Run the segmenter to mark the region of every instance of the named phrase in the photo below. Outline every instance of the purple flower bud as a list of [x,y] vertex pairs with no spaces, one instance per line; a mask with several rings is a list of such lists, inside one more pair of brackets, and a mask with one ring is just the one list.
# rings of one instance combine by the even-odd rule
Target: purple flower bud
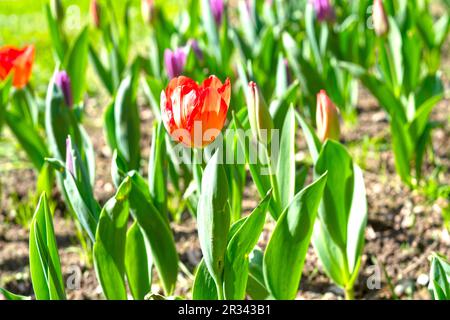
[[164,60],[167,74],[170,80],[171,79],[179,76],[183,73],[187,58],[186,52],[184,48],[178,48],[173,51],[166,49],[164,53]]
[[72,153],[72,144],[70,136],[68,136],[68,137],[66,140],[66,167],[70,174],[72,174],[72,176],[75,176],[74,163]]
[[199,46],[198,42],[194,39],[190,39],[188,42],[188,47],[193,51],[195,55],[198,60],[203,60],[204,58],[203,52],[202,51]]
[[224,9],[224,4],[223,0],[210,0],[210,4],[211,10],[215,20],[217,26],[220,26],[222,22],[223,15]]
[[320,22],[327,21],[333,21],[335,18],[335,13],[334,9],[330,3],[329,0],[310,0],[312,3],[314,7],[316,14],[317,18]]
[[72,107],[73,105],[73,100],[71,82],[70,78],[66,71],[61,71],[55,74],[55,83],[62,92],[64,97],[65,102],[68,107]]

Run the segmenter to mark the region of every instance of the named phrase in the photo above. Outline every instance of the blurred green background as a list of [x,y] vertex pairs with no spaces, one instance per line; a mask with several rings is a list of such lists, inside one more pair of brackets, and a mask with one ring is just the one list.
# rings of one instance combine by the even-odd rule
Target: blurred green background
[[[34,44],[36,48],[36,60],[33,71],[32,84],[39,87],[36,88],[38,92],[45,92],[45,88],[52,73],[55,65],[49,37],[47,24],[44,11],[44,6],[50,0],[0,0],[0,46],[9,45],[22,46],[26,44]],[[75,36],[81,31],[84,26],[91,24],[89,9],[90,0],[62,0],[64,6],[66,15],[64,27],[68,34]],[[132,35],[134,50],[145,49],[147,42],[147,36],[148,28],[144,28],[143,22],[141,17],[140,0],[131,0],[132,8],[130,12],[132,27]],[[160,5],[165,12],[170,17],[174,17],[179,11],[184,9],[187,1],[174,0],[154,1]],[[119,17],[123,11],[126,1],[118,0],[100,0],[101,3],[109,3],[117,13]],[[88,90],[91,91],[95,90],[96,86],[88,83]],[[91,37],[95,38],[98,34],[95,31],[91,33]]]

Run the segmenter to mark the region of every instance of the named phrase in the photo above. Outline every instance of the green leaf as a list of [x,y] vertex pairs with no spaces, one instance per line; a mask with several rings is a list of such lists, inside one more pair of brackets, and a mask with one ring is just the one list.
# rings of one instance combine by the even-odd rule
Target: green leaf
[[31,298],[26,296],[20,295],[15,294],[5,289],[0,287],[0,294],[2,294],[6,300],[12,301],[27,300],[31,300]]
[[104,129],[104,134],[107,142],[110,148],[113,150],[117,149],[117,143],[115,133],[115,128],[114,107],[114,101],[113,101],[106,107],[103,115]]
[[2,131],[3,123],[4,125],[5,119],[6,110],[10,97],[10,92],[12,85],[12,75],[8,76],[6,80],[0,81],[0,132]]
[[367,211],[367,207],[366,192],[363,174],[361,169],[354,163],[353,165],[354,179],[354,187],[351,207],[347,227],[347,249],[346,251],[348,259],[348,267],[351,275],[355,272],[359,266],[359,260],[363,251],[365,236],[365,230],[367,223],[368,216]]
[[327,140],[323,147],[315,166],[315,174],[321,175],[328,171],[328,178],[319,215],[321,222],[325,224],[333,240],[342,250],[346,251],[347,235],[347,227],[352,201],[354,186],[354,182],[353,161],[345,148],[340,143],[331,140]]
[[301,127],[310,153],[314,163],[316,162],[319,156],[322,146],[322,144],[316,134],[314,130],[303,118],[297,111],[296,113],[296,117]]
[[63,41],[59,26],[58,25],[51,12],[51,9],[48,3],[45,6],[45,10],[49,32],[50,38],[52,42],[52,47],[56,55],[60,62],[64,61],[65,51],[65,45]]
[[325,143],[315,167],[315,173],[318,175],[328,172],[328,179],[319,211],[319,220],[316,224],[313,241],[314,246],[325,271],[332,280],[341,287],[351,288],[358,274],[364,242],[364,236],[367,219],[367,204],[365,186],[362,171],[352,160],[346,149],[340,143],[330,140]]
[[327,181],[327,174],[325,173],[320,178],[297,194],[290,205],[285,209],[278,220],[275,228],[267,246],[263,263],[264,276],[266,285],[273,298],[285,300],[295,298],[297,293],[299,284],[306,255],[309,245],[317,212],[324,188]]
[[305,25],[306,31],[314,58],[314,60],[317,65],[318,71],[321,73],[323,70],[322,58],[320,54],[319,47],[315,32],[315,27],[314,23],[316,14],[312,4],[308,3],[306,6],[305,19]]
[[203,14],[201,15],[204,29],[206,33],[208,40],[209,47],[217,61],[218,64],[220,65],[222,61],[219,38],[219,33],[212,12],[209,0],[201,0],[201,6]]
[[69,156],[72,160],[73,172],[71,172],[70,163],[65,162],[65,170],[63,174],[63,183],[64,189],[71,207],[83,227],[93,242],[95,241],[95,235],[100,212],[100,207],[98,203],[95,199],[87,169],[81,159],[80,154],[76,145],[72,143],[70,136],[68,137],[69,145],[68,152],[70,152]]
[[120,156],[127,161],[128,167],[131,170],[136,170],[140,168],[140,122],[138,106],[136,101],[138,78],[138,65],[134,65],[131,72],[121,83],[118,90],[114,104],[115,136],[115,140]]
[[66,138],[70,135],[78,146],[82,147],[81,135],[78,122],[72,110],[65,105],[62,91],[55,85],[54,78],[52,78],[48,86],[45,105],[45,129],[49,148],[53,156],[59,160],[64,161],[66,158]]
[[222,284],[225,254],[227,247],[227,236],[230,226],[230,207],[228,199],[228,182],[222,161],[219,157],[220,151],[218,149],[208,162],[203,175],[201,192],[197,209],[198,236],[204,259],[207,267],[217,286],[219,299],[223,297],[223,292]]
[[97,74],[110,95],[114,95],[114,89],[112,81],[112,76],[110,70],[107,69],[103,64],[92,45],[89,45],[89,56]]
[[346,282],[349,277],[347,270],[342,271],[342,268],[345,264],[345,258],[343,255],[342,251],[333,240],[323,223],[322,224],[318,219],[315,224],[313,236],[313,242],[315,250],[317,253],[323,268],[328,277],[336,284],[341,287],[345,287]]
[[210,274],[203,259],[202,259],[197,268],[195,279],[193,285],[193,290],[192,294],[193,296],[193,300],[218,300],[217,289],[215,282],[213,278]]
[[447,260],[443,257],[435,253],[432,257],[431,263],[430,276],[429,290],[433,299],[436,300],[450,300],[450,265]]
[[60,263],[53,226],[52,217],[45,193],[41,196],[31,223],[29,248],[30,268],[31,277],[36,299],[41,300],[63,300],[67,297],[65,295]]
[[395,164],[396,170],[404,183],[411,184],[411,163],[413,151],[414,146],[408,131],[405,127],[403,122],[395,116],[391,118],[392,147],[394,154]]
[[269,298],[270,294],[265,286],[264,276],[263,269],[263,260],[264,254],[259,248],[255,248],[252,252],[249,257],[249,271],[246,291],[250,297],[254,300],[264,300]]
[[161,280],[163,288],[167,296],[171,295],[174,291],[178,273],[178,256],[176,251],[175,242],[170,227],[160,212],[155,207],[147,195],[148,189],[143,188],[139,180],[142,179],[136,172],[131,172],[130,175],[132,182],[132,189],[129,196],[130,206],[133,216],[139,225],[149,243],[154,264]]
[[[259,155],[257,146],[251,141],[246,141],[245,133],[244,129],[249,129],[243,127],[240,121],[236,115],[233,115],[234,124],[237,132],[237,137],[241,150],[244,150],[245,154],[246,162],[248,166],[252,178],[260,197],[264,197],[267,193],[271,187],[270,179],[268,175],[262,175],[261,173],[263,169],[261,163],[259,159]],[[272,216],[275,220],[278,217],[279,213],[276,208],[271,202],[269,209]]]
[[300,85],[298,81],[294,81],[289,87],[287,87],[283,94],[277,96],[270,104],[270,113],[273,119],[274,128],[281,130],[283,125],[290,106],[294,103],[299,90],[299,85]]
[[96,274],[104,294],[107,299],[114,300],[127,300],[127,295],[125,281],[125,249],[127,225],[129,213],[128,196],[131,185],[130,179],[128,177],[120,186],[115,196],[106,203],[100,215],[93,251],[94,263]]
[[46,144],[35,126],[28,123],[22,120],[22,117],[12,112],[6,111],[5,114],[5,121],[8,126],[18,141],[32,163],[37,170],[40,170],[44,164],[45,160],[49,155]]
[[280,149],[278,158],[277,171],[276,175],[279,188],[280,188],[281,204],[282,209],[286,208],[291,202],[295,194],[295,171],[296,171],[295,154],[296,123],[294,107],[292,105],[289,109],[283,126],[280,143]]
[[137,222],[134,222],[127,232],[126,238],[125,261],[125,266],[127,278],[131,293],[135,300],[143,300],[147,294],[151,291],[152,275],[152,267],[153,263],[150,246],[147,239],[145,238],[144,233]]
[[120,185],[126,176],[128,171],[127,165],[125,160],[121,158],[117,151],[117,149],[115,149],[112,156],[111,167],[111,174],[114,185],[117,187]]
[[165,165],[166,159],[165,136],[165,130],[164,126],[161,122],[154,125],[154,131],[153,129],[152,142],[150,152],[148,170],[148,183],[153,201],[154,205],[162,215],[167,215],[167,198],[166,175]]
[[247,284],[249,260],[249,256],[257,243],[263,229],[269,203],[271,200],[271,190],[253,211],[250,215],[242,220],[245,220],[239,228],[234,234],[228,244],[225,257],[224,274],[223,280],[224,282],[224,295],[227,300],[244,300]]
[[71,80],[72,92],[73,98],[75,103],[82,101],[85,89],[86,78],[86,74],[88,62],[89,35],[89,31],[86,26],[75,41],[68,55],[67,59],[64,64],[69,75]]

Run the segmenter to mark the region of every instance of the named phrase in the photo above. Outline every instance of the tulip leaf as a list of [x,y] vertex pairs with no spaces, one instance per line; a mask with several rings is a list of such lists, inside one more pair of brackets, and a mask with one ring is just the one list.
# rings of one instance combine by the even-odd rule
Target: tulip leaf
[[328,181],[325,190],[321,209],[319,213],[320,218],[327,228],[334,242],[345,251],[347,240],[347,227],[352,201],[354,185],[353,161],[345,148],[337,142],[331,140],[327,140],[323,147],[315,166],[315,174],[320,175],[328,170]]
[[264,256],[263,265],[264,276],[266,285],[272,297],[276,299],[294,299],[296,296],[307,251],[309,246],[315,220],[323,191],[327,181],[327,174],[325,173],[313,183],[305,188],[296,195],[291,203],[283,212],[279,218],[275,228],[267,246]]
[[266,196],[248,217],[244,218],[242,223],[232,237],[228,243],[225,257],[224,274],[223,280],[224,282],[224,295],[227,300],[243,300],[245,297],[248,275],[249,257],[257,242],[263,229],[269,203],[271,200],[271,190]]
[[138,66],[136,63],[132,68],[131,73],[121,83],[118,89],[114,104],[115,136],[115,140],[120,156],[127,161],[128,167],[131,170],[139,169],[140,165],[140,122],[138,106],[136,101],[138,78]]
[[430,280],[428,288],[434,300],[450,300],[450,265],[447,260],[443,257],[435,253],[432,257],[431,262],[430,276]]
[[5,121],[11,131],[19,142],[21,146],[36,169],[40,170],[44,166],[45,158],[49,156],[49,153],[43,139],[35,126],[28,123],[22,120],[22,117],[16,114],[11,111],[5,111]]
[[103,116],[104,126],[104,131],[106,140],[110,148],[113,150],[117,149],[117,143],[115,133],[115,129],[114,108],[114,102],[111,102],[105,109]]
[[114,90],[112,82],[112,76],[110,70],[107,69],[103,64],[92,45],[89,45],[89,56],[97,74],[110,95],[114,95]]
[[225,254],[227,247],[227,236],[230,226],[230,207],[228,199],[228,183],[222,159],[219,158],[220,150],[217,150],[208,162],[203,175],[202,182],[201,192],[197,209],[198,236],[205,263],[218,288],[218,296],[222,300],[223,292],[222,285]]
[[127,232],[126,239],[125,262],[125,266],[127,278],[131,293],[134,299],[139,300],[143,300],[147,294],[151,291],[152,275],[152,267],[153,263],[149,244],[137,222],[134,222]]
[[32,220],[30,230],[29,254],[30,262],[30,270],[33,287],[35,294],[37,300],[63,300],[67,297],[65,295],[60,262],[56,242],[53,225],[52,216],[45,193],[41,196]]
[[277,163],[277,173],[276,175],[279,188],[280,188],[281,204],[282,209],[286,208],[291,202],[295,194],[295,180],[296,172],[295,151],[296,129],[295,111],[292,105],[289,109],[285,119],[281,135],[280,146],[280,150]]
[[294,81],[281,95],[277,95],[270,105],[270,113],[273,119],[274,128],[281,130],[283,125],[290,106],[295,102],[296,96],[298,93],[299,85],[300,85],[298,81]]
[[213,54],[216,59],[216,63],[221,66],[222,59],[220,47],[218,27],[216,24],[212,11],[210,1],[208,0],[201,0],[201,6],[203,14],[201,15],[203,22],[204,29],[206,33],[208,40],[209,48],[211,48]]
[[118,300],[127,300],[127,295],[125,281],[125,249],[127,225],[129,213],[128,198],[128,194],[130,190],[130,181],[128,177],[120,186],[115,196],[106,203],[100,215],[93,250],[94,264],[98,280],[107,299]]
[[167,191],[166,182],[165,163],[166,159],[165,138],[165,130],[164,125],[160,122],[154,126],[151,149],[150,148],[150,153],[148,169],[148,183],[153,201],[156,207],[162,215],[167,215]]
[[92,187],[94,187],[95,181],[95,174],[96,170],[95,165],[95,154],[94,147],[89,135],[84,128],[80,125],[79,124],[79,129],[84,159],[84,161],[89,178],[89,181]]
[[398,117],[394,115],[391,119],[392,147],[394,154],[395,166],[398,173],[404,183],[411,184],[411,163],[414,146],[410,136],[407,129]]
[[50,38],[52,42],[52,47],[55,52],[56,55],[60,62],[64,61],[65,51],[65,45],[62,39],[60,29],[57,23],[53,17],[49,3],[45,5],[45,10],[49,32]]
[[161,280],[166,295],[171,295],[174,291],[178,273],[178,257],[172,232],[167,222],[161,213],[155,207],[148,195],[148,185],[145,189],[140,181],[142,178],[135,172],[131,172],[130,175],[132,182],[132,188],[129,197],[130,206],[132,214],[139,225],[149,243],[154,264]]
[[[259,157],[258,146],[251,139],[248,142],[244,133],[244,129],[249,129],[242,126],[240,121],[235,114],[233,117],[237,137],[241,150],[244,150],[247,165],[248,163],[249,170],[258,192],[261,198],[265,196],[271,187],[270,179],[268,175],[261,174],[263,169]],[[270,213],[275,220],[278,216],[280,214],[271,200],[269,207]]]
[[88,63],[89,34],[89,30],[86,26],[78,36],[73,44],[69,54],[65,63],[66,70],[70,77],[71,81],[72,92],[73,98],[75,103],[82,101],[84,93],[86,81],[86,74]]
[[99,205],[95,199],[87,169],[81,159],[77,146],[71,142],[70,135],[68,139],[71,147],[66,151],[71,153],[67,156],[72,160],[72,165],[66,161],[65,166],[65,170],[63,174],[63,181],[64,191],[67,197],[71,207],[83,227],[93,242],[95,241],[95,234],[100,213],[100,209]]
[[30,300],[31,300],[31,298],[26,296],[20,295],[15,294],[5,289],[0,287],[0,294],[2,294],[5,300],[11,301]]
[[111,174],[114,185],[117,187],[120,185],[126,176],[128,171],[127,165],[125,160],[121,158],[117,151],[117,149],[115,149],[112,156],[111,167]]
[[314,60],[317,65],[318,70],[321,74],[323,71],[323,67],[322,58],[320,54],[318,42],[316,37],[315,26],[315,18],[316,14],[312,4],[308,3],[306,6],[305,19],[305,25],[306,31],[314,58]]
[[300,114],[296,112],[296,116],[299,123],[302,129],[303,134],[305,138],[308,148],[314,163],[316,162],[319,156],[320,151],[322,147],[322,144],[316,134],[314,130],[303,118]]
[[49,148],[53,156],[59,160],[64,161],[66,157],[66,138],[70,135],[79,148],[84,146],[81,140],[80,126],[73,112],[73,110],[68,108],[65,104],[62,91],[57,87],[53,78],[52,78],[48,86],[45,105],[45,127]]
[[263,269],[263,260],[264,254],[259,248],[255,248],[252,252],[249,257],[249,271],[246,291],[250,297],[254,300],[263,300],[268,299],[270,295],[265,285]]
[[210,274],[203,259],[202,259],[197,268],[197,269],[193,286],[193,290],[192,294],[194,300],[218,300],[217,289],[215,282],[213,278]]
[[[345,258],[342,253],[342,251],[336,244],[332,239],[324,224],[317,220],[315,224],[313,236],[313,241],[314,247],[320,259],[322,267],[329,278],[336,284],[341,287],[345,287],[346,283],[345,277],[343,276],[341,267],[345,264],[344,262]],[[346,276],[348,279],[348,274]]]
[[319,175],[328,172],[328,178],[323,197],[319,210],[319,219],[316,224],[313,241],[314,246],[325,271],[335,283],[344,288],[351,288],[358,274],[364,242],[364,235],[367,222],[367,204],[365,186],[362,171],[353,161],[345,148],[336,141],[328,140],[323,147],[315,167],[315,174]]

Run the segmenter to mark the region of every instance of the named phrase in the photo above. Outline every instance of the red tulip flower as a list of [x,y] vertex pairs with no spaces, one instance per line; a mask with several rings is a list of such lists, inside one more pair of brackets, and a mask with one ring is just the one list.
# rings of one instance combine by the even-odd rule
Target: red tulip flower
[[0,48],[0,80],[5,80],[12,72],[13,76],[13,86],[19,89],[25,87],[29,80],[31,75],[34,60],[35,50],[33,44],[20,49],[11,46],[7,46]]
[[227,78],[224,84],[215,76],[210,76],[200,85],[193,80],[185,76],[181,76],[171,80],[166,90],[161,93],[161,109],[162,119],[166,129],[174,140],[178,141],[189,147],[194,147],[201,148],[213,142],[220,133],[224,125],[229,107],[231,92],[231,87],[230,80]]

